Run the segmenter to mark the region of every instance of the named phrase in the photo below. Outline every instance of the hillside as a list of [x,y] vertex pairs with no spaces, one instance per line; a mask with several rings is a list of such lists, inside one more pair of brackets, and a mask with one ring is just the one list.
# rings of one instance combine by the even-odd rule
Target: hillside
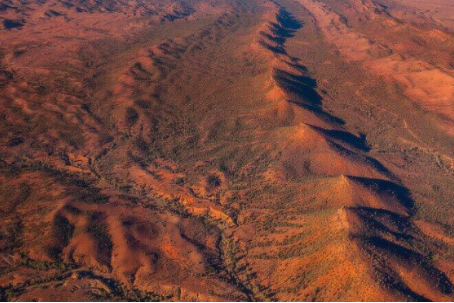
[[427,1],[385,0],[187,0],[114,1],[56,0],[7,0],[0,4],[0,216],[0,292],[1,301],[452,301],[454,297],[454,114],[453,7],[447,0]]

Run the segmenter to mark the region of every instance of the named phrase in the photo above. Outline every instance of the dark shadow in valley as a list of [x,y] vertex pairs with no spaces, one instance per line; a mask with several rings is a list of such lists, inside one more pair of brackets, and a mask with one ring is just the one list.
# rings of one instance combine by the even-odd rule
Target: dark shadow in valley
[[306,104],[312,106],[321,106],[322,97],[315,91],[316,81],[306,76],[300,75],[294,75],[282,70],[276,69],[274,73],[274,78],[278,85],[288,94],[296,100],[300,100]]
[[289,58],[282,58],[282,62],[286,64],[289,68],[296,72],[291,72],[281,69],[274,69],[273,78],[276,82],[278,86],[282,88],[290,97],[288,102],[295,104],[307,110],[312,112],[324,120],[341,125],[345,124],[343,120],[324,111],[322,107],[322,98],[316,90],[317,84],[316,80],[307,75],[307,69],[304,65],[300,64],[298,58],[289,56],[285,48],[285,43],[287,39],[293,37],[296,31],[302,27],[303,23],[294,18],[289,12],[281,8],[276,17],[276,22],[269,22],[269,32],[261,32],[262,40],[260,41],[261,45],[277,55],[285,55]]
[[370,178],[349,176],[349,178],[376,192],[389,195],[396,198],[410,213],[414,213],[414,202],[412,198],[408,189],[402,186],[397,184],[390,181],[378,179]]
[[312,106],[300,103],[300,102],[289,100],[289,102],[290,102],[301,107],[302,108],[314,113],[315,114],[322,119],[326,121],[334,123],[340,125],[345,125],[345,121],[324,111],[321,107]]
[[[302,23],[296,19],[289,13],[284,9],[281,8],[278,13],[276,17],[277,22],[269,22],[268,28],[271,33],[267,33],[263,31],[259,34],[266,39],[260,41],[261,45],[274,53],[279,54],[287,54],[284,45],[287,39],[293,37],[295,32],[302,27]],[[275,44],[268,43],[267,40],[272,42]]]
[[398,240],[408,241],[415,238],[410,234],[414,227],[404,216],[395,213],[388,210],[368,207],[349,207],[348,209],[358,215],[365,224],[365,234],[371,236],[377,236],[381,234],[390,234]]
[[3,25],[5,29],[9,30],[14,29],[19,29],[24,26],[24,23],[20,21],[17,21],[8,19],[4,19],[3,21]]
[[353,134],[346,131],[340,130],[330,130],[311,125],[313,128],[319,131],[331,139],[339,141],[359,150],[364,151],[366,152],[370,150],[370,148],[367,144],[365,135],[361,135],[360,137],[353,135]]
[[[288,96],[288,102],[292,103],[313,113],[322,119],[326,121],[340,126],[346,124],[343,120],[325,111],[322,105],[323,97],[316,91],[317,85],[317,81],[309,76],[307,69],[304,65],[300,64],[300,60],[287,54],[285,47],[285,43],[289,37],[293,37],[296,31],[304,25],[297,20],[289,13],[285,9],[281,8],[276,18],[277,22],[270,23],[270,33],[261,33],[264,43],[268,49],[277,55],[286,55],[280,60],[287,65],[290,69],[282,69],[276,68],[273,74],[273,78],[281,89],[285,91]],[[365,134],[358,137],[344,130],[326,129],[318,127],[317,130],[321,132],[327,137],[334,141],[346,144],[355,149],[364,152],[370,151],[370,147],[367,144]],[[365,155],[365,161],[371,164],[376,169],[394,180],[397,180],[389,170],[377,160]]]
[[293,17],[289,12],[284,9],[281,8],[277,16],[277,20],[280,25],[284,28],[295,31],[301,28],[303,24],[302,23],[302,22]]
[[373,250],[384,251],[389,254],[391,254],[393,259],[400,264],[405,266],[406,265],[412,267],[418,267],[421,269],[423,277],[430,281],[431,284],[441,292],[445,294],[451,294],[453,291],[453,286],[449,279],[446,275],[431,264],[426,257],[415,251],[394,243],[388,240],[378,237],[371,237],[364,240],[367,246],[372,246]]
[[275,76],[287,81],[292,81],[299,84],[307,86],[313,89],[317,87],[317,81],[305,75],[298,75],[287,72],[282,70],[276,69],[275,72]]

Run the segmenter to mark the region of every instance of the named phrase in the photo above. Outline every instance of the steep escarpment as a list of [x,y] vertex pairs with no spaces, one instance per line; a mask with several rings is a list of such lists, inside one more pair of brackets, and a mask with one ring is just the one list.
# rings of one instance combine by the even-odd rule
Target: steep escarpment
[[[324,111],[321,97],[316,90],[317,82],[312,78],[299,59],[287,53],[285,43],[302,25],[283,9],[279,8],[276,18],[265,25],[260,32],[259,44],[273,54],[269,58],[273,68],[270,101],[275,103],[276,111],[290,111],[279,103],[288,102],[292,112],[291,119],[287,117],[275,131],[279,136],[282,151],[279,158],[282,164],[273,168],[271,173],[274,185],[281,184],[296,191],[281,204],[276,200],[268,205],[280,214],[272,218],[263,209],[261,215],[251,210],[246,222],[257,227],[256,221],[267,220],[267,228],[255,230],[255,240],[249,249],[251,266],[261,275],[270,277],[262,286],[277,299],[285,300],[297,298],[335,300],[353,299],[356,293],[345,290],[352,283],[362,294],[362,298],[368,300],[378,295],[390,299],[420,299],[449,298],[452,294],[452,285],[446,275],[434,266],[430,259],[430,252],[424,246],[424,236],[413,224],[414,204],[408,190],[399,184],[399,180],[376,160],[367,155],[369,149],[365,136],[352,134],[345,129],[341,120]],[[283,272],[284,268],[292,268],[282,280],[273,278]],[[325,267],[332,268],[323,280],[320,270]],[[330,285],[331,278],[336,281],[336,286]],[[340,271],[336,276],[337,265]],[[277,117],[286,116],[278,113]]]
[[[11,0],[0,6],[3,27],[0,31],[0,213],[0,299],[5,300],[72,300],[209,301],[213,300],[250,301],[264,300],[301,301],[453,300],[453,271],[450,191],[452,172],[447,131],[427,136],[432,130],[440,129],[439,111],[412,107],[409,90],[421,95],[432,92],[414,78],[448,72],[446,58],[421,58],[424,42],[416,39],[411,50],[382,41],[385,34],[373,32],[373,25],[396,21],[400,30],[414,31],[418,24],[403,26],[386,6],[371,2],[233,0],[167,1],[66,1],[23,2]],[[442,81],[438,100],[449,100],[449,81]],[[443,37],[426,28],[438,42]],[[437,52],[450,47],[437,43]],[[387,77],[391,69],[398,74]]]

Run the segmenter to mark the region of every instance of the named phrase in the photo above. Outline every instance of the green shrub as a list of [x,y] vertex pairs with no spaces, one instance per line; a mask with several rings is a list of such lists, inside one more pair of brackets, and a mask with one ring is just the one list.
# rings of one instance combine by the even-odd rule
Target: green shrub
[[179,177],[174,180],[174,181],[176,185],[184,185],[185,181],[184,178],[180,177]]
[[126,115],[125,120],[126,120],[126,124],[130,127],[134,126],[137,122],[139,118],[139,114],[134,108],[130,107],[128,107],[126,111]]
[[207,182],[210,187],[219,187],[221,184],[221,178],[220,180],[219,176],[212,174],[213,175],[209,175],[207,179]]

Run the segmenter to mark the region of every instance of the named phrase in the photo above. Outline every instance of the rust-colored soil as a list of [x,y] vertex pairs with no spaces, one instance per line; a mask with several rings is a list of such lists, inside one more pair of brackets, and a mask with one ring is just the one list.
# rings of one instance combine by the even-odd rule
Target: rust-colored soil
[[454,113],[453,8],[447,0],[427,1],[385,0],[370,1],[302,0],[237,0],[30,1],[8,0],[0,3],[0,238],[0,298],[4,301],[269,301],[452,301],[454,297]]

